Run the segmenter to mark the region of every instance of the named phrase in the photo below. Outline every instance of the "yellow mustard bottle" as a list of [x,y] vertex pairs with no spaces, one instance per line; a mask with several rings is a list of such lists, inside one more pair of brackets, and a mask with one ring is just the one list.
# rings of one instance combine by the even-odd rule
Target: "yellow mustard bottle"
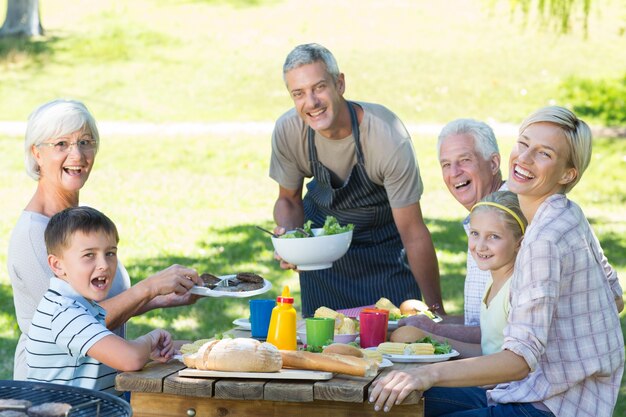
[[290,291],[288,286],[284,286],[282,295],[277,297],[277,304],[272,311],[267,338],[267,342],[272,344],[282,350],[296,350],[297,346],[296,337],[296,311],[293,306],[294,298],[290,296]]

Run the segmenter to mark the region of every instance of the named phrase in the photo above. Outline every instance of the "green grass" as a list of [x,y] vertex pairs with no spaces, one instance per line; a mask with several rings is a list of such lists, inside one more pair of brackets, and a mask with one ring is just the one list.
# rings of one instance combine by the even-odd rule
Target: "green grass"
[[[295,44],[316,41],[331,48],[347,78],[347,98],[385,103],[407,123],[444,122],[460,116],[517,123],[533,109],[553,101],[560,104],[559,85],[569,76],[592,78],[622,77],[626,60],[626,39],[618,34],[623,11],[615,1],[592,13],[588,41],[579,32],[567,37],[539,30],[531,23],[523,30],[518,16],[509,18],[507,2],[496,2],[496,9],[486,9],[481,1],[399,1],[383,5],[374,1],[320,1],[315,8],[297,1],[216,1],[114,0],[106,2],[51,0],[41,3],[46,38],[31,41],[0,39],[0,119],[24,121],[35,106],[60,95],[84,100],[99,121],[272,121],[291,105],[282,83],[281,68],[285,56]],[[272,227],[271,212],[278,188],[268,177],[269,135],[236,134],[189,136],[182,133],[177,136],[105,136],[93,174],[81,195],[81,202],[101,209],[115,221],[121,233],[120,256],[135,282],[175,262],[218,274],[251,269],[275,283],[270,296],[276,296],[283,285],[290,285],[299,300],[298,274],[280,270],[273,259],[270,240],[253,225]],[[622,188],[626,170],[626,140],[596,139],[592,164],[571,196],[583,207],[626,288],[626,194]],[[465,212],[443,186],[434,148],[435,137],[413,136],[425,186],[422,207],[437,250],[447,311],[461,313],[466,243],[460,222]],[[23,172],[22,138],[0,136],[0,290],[0,378],[11,378],[13,351],[18,334],[6,269],[6,250],[11,229],[36,186]],[[129,322],[129,336],[136,336],[154,327],[165,327],[181,338],[205,338],[228,328],[233,319],[247,315],[247,300],[206,299],[193,306],[152,312]],[[626,415],[626,382],[622,385],[615,415]],[[514,139],[499,138],[505,161]],[[0,0],[0,13],[4,13],[6,0]],[[622,328],[626,330],[626,315],[622,314]]]
[[[238,1],[234,6],[225,1],[176,1],[150,0],[93,2],[66,0],[40,1],[46,38],[32,42],[0,40],[0,102],[4,103],[1,120],[24,120],[34,106],[55,96],[77,97],[86,101],[98,119],[168,121],[275,120],[290,104],[280,75],[284,57],[296,44],[317,41],[332,49],[347,80],[348,97],[391,104],[404,121],[443,121],[462,116],[517,122],[526,114],[552,100],[561,102],[560,83],[572,75],[584,78],[621,78],[626,68],[626,39],[619,34],[624,8],[619,2],[595,2],[591,13],[589,38],[584,41],[581,31],[565,36],[543,29],[532,19],[524,27],[520,13],[510,16],[508,1],[496,1],[494,9],[486,6],[487,1],[399,1],[390,3],[363,0],[321,0],[313,8],[298,1]],[[0,0],[0,13],[4,13],[5,0]],[[346,17],[357,24],[346,26]]]

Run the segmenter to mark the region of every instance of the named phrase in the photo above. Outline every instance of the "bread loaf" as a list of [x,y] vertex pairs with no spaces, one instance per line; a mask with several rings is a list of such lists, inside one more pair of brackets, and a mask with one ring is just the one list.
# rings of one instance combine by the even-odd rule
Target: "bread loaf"
[[268,343],[262,343],[254,339],[248,338],[236,338],[232,339],[215,340],[205,343],[195,354],[183,355],[183,362],[189,367],[204,370],[208,370],[242,372],[276,372],[282,368],[282,360],[281,355],[276,347]]
[[420,300],[414,299],[408,299],[403,302],[400,306],[400,310],[402,315],[415,315],[421,313],[419,312],[424,312],[429,311],[429,307],[425,303]]
[[331,353],[344,355],[357,357],[361,358],[363,355],[362,351],[358,348],[354,346],[348,344],[338,343],[334,343],[325,347],[322,352],[323,354]]
[[325,354],[302,351],[291,351],[281,350],[280,353],[282,357],[284,367],[299,369],[324,371],[328,372],[341,373],[356,376],[375,376],[378,371],[378,365],[376,362],[352,356],[341,355],[332,353]]
[[416,327],[410,326],[403,326],[398,328],[391,333],[389,338],[390,342],[412,343],[416,341],[425,337],[426,335],[422,330]]

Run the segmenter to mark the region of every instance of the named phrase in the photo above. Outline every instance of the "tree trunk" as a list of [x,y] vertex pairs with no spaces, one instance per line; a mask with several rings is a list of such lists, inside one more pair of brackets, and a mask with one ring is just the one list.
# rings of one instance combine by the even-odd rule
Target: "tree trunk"
[[39,8],[39,0],[8,0],[7,5],[7,11],[5,21],[3,25],[0,29],[0,36],[21,36],[30,37],[43,35],[43,30],[40,19]]

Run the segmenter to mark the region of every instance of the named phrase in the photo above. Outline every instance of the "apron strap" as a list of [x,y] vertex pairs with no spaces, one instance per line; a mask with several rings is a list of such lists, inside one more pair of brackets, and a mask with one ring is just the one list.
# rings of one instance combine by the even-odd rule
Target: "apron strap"
[[[347,101],[351,122],[352,134],[354,138],[357,159],[357,163],[361,165],[364,163],[364,159],[360,141],[360,134],[357,115],[353,106],[357,106],[357,104],[349,101]],[[309,125],[307,128],[307,136],[309,155],[309,162],[313,163],[318,161],[317,153],[315,145],[315,132]]]

